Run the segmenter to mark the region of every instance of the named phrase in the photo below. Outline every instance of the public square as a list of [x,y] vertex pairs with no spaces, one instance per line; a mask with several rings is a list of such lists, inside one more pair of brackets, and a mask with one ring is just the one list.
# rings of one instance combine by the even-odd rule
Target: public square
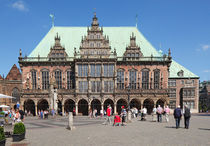
[[181,123],[181,128],[177,129],[175,127],[175,122],[172,115],[170,117],[170,122],[166,123],[164,119],[162,123],[152,122],[152,117],[148,115],[147,117],[147,121],[140,121],[140,118],[133,119],[131,124],[130,122],[125,126],[120,126],[114,127],[110,125],[102,125],[104,119],[99,118],[93,119],[83,116],[78,116],[74,118],[74,123],[75,129],[72,131],[67,130],[66,128],[68,121],[67,117],[61,117],[59,116],[54,119],[41,120],[36,117],[26,117],[25,122],[26,128],[26,139],[18,143],[11,142],[12,140],[11,138],[7,138],[7,145],[18,146],[26,146],[30,145],[35,146],[108,146],[113,145],[111,146],[146,145],[161,145],[159,146],[168,145],[176,145],[199,146],[210,145],[210,114],[197,114],[192,116],[189,129],[184,129],[183,120],[182,118]]

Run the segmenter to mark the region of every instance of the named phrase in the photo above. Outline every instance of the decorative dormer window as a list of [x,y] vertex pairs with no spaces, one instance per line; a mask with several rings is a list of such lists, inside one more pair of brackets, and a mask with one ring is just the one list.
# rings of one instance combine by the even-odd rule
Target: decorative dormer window
[[60,37],[58,36],[58,32],[55,38],[55,43],[53,47],[51,47],[50,52],[48,55],[49,60],[52,61],[58,61],[65,60],[68,55],[67,54],[65,51],[65,48],[61,46],[60,41]]
[[136,36],[135,38],[134,33],[132,33],[132,36],[130,38],[130,44],[127,48],[126,46],[126,50],[124,54],[124,58],[126,59],[126,57],[130,59],[136,59],[134,58],[138,59],[138,58],[143,56],[142,52],[140,51],[140,47],[136,45]]

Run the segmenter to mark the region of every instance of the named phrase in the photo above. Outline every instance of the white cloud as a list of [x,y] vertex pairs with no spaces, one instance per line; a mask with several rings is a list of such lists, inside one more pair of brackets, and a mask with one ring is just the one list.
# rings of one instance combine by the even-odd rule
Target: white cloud
[[26,6],[24,2],[21,0],[18,1],[12,4],[12,8],[16,9],[20,11],[28,11],[29,10]]
[[210,73],[210,70],[205,70],[202,72],[206,73]]
[[202,45],[202,50],[205,51],[209,49],[210,47],[210,45]]

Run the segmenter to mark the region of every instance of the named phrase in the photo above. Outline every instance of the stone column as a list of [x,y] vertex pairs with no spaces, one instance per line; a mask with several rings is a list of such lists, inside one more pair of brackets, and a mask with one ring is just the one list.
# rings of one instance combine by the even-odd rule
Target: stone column
[[[101,110],[104,111],[104,104],[102,102],[101,106]],[[100,112],[100,114],[101,114],[101,113]]]
[[78,115],[78,103],[75,103],[75,114]]
[[[91,107],[91,103],[89,101],[88,104],[88,114],[91,114],[89,112]],[[93,110],[93,109],[92,108],[92,110]]]
[[37,112],[38,114],[37,109],[37,102],[35,105],[35,113],[36,117],[38,115]]
[[114,114],[117,114],[117,105],[118,104],[114,103]]
[[62,116],[64,116],[64,105],[62,103]]

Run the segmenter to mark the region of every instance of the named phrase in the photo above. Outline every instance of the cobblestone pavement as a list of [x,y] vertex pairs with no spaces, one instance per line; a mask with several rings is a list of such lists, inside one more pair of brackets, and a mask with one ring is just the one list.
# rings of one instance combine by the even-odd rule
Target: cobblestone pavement
[[169,124],[164,121],[161,123],[151,122],[151,116],[147,116],[147,121],[139,121],[139,118],[133,119],[131,124],[130,122],[125,126],[114,127],[109,125],[101,125],[105,120],[100,118],[94,119],[90,119],[87,117],[74,117],[74,126],[77,128],[72,131],[66,130],[67,121],[67,117],[58,117],[55,119],[41,120],[36,117],[27,117],[25,121],[26,129],[27,127],[26,139],[18,143],[11,142],[11,138],[7,138],[7,145],[18,146],[29,146],[27,145],[36,146],[111,146],[138,146],[136,145],[157,146],[171,145],[178,146],[176,145],[185,146],[197,146],[210,145],[210,115],[197,114],[192,116],[190,123],[190,129],[183,129],[183,120],[181,120],[181,128],[177,129],[175,127],[175,121],[171,115]]

